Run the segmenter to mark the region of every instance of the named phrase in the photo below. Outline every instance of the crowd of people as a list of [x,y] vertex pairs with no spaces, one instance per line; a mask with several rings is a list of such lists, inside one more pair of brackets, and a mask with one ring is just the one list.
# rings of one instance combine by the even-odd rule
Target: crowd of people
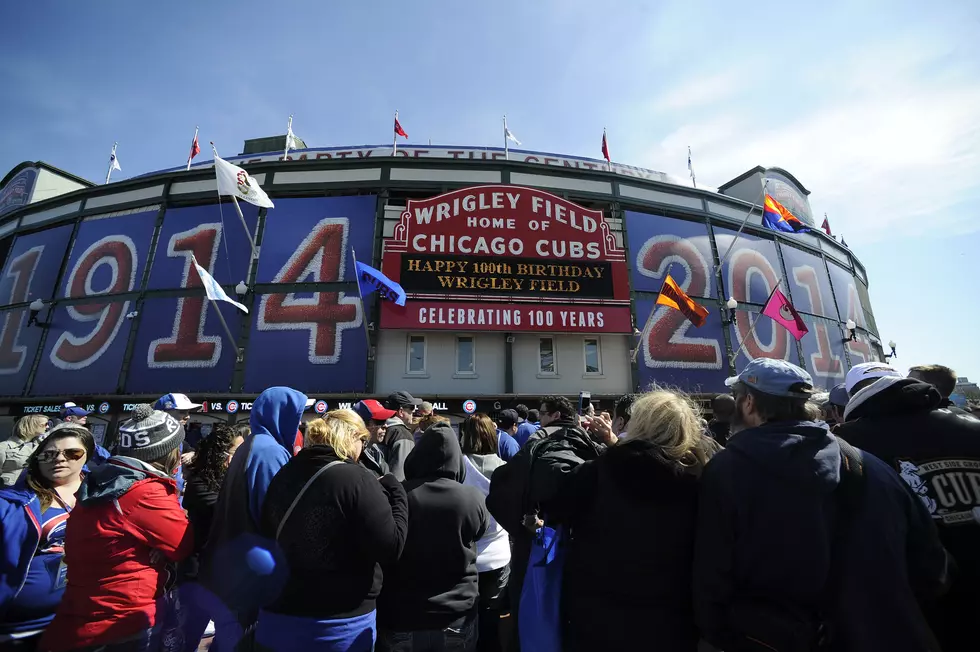
[[[198,406],[177,392],[136,408],[119,427],[111,454],[96,444],[80,407],[66,403],[59,420],[25,415],[0,450],[0,651],[193,652],[207,635],[212,652],[309,650],[397,652],[559,650],[888,651],[932,652],[980,649],[973,625],[980,612],[980,420],[950,404],[956,374],[941,365],[914,368],[907,378],[883,362],[856,365],[831,392],[818,393],[808,372],[783,360],[756,359],[726,383],[732,391],[710,399],[710,422],[699,403],[663,387],[621,397],[608,413],[576,409],[566,397],[548,396],[533,409],[521,404],[493,415],[472,414],[457,424],[403,390],[303,422],[310,401],[300,390],[272,386],[254,400],[248,426],[217,425],[204,437],[188,437],[188,419]],[[559,582],[542,591],[543,558]]]

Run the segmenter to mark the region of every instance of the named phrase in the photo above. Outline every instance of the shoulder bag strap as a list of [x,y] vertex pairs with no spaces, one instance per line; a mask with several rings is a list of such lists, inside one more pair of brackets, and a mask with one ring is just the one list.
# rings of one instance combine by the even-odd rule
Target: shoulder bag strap
[[286,511],[277,528],[276,536],[277,541],[287,520],[296,507],[302,497],[316,479],[328,469],[339,464],[344,464],[344,460],[335,460],[320,468],[304,485],[300,490]]

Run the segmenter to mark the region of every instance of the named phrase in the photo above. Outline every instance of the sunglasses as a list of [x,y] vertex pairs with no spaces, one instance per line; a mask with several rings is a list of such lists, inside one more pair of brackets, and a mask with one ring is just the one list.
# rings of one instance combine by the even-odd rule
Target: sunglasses
[[55,461],[60,455],[63,455],[67,461],[77,461],[83,458],[86,454],[86,450],[73,448],[73,449],[58,450],[54,449],[50,450],[46,450],[38,454],[38,461],[48,463]]

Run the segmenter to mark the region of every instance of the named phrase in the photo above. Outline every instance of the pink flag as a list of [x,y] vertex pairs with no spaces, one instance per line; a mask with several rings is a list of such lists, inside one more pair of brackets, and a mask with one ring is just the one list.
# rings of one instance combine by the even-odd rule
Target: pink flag
[[792,305],[787,297],[778,289],[774,289],[761,313],[768,316],[783,326],[793,335],[796,340],[800,340],[809,331],[801,317]]

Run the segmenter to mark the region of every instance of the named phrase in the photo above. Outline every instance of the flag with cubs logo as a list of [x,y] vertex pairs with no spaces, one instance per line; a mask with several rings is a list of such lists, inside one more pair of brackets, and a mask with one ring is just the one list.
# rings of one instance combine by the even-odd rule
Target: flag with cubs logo
[[219,195],[228,195],[260,207],[274,208],[274,204],[265,192],[254,179],[243,169],[215,155],[214,161]]
[[798,313],[787,298],[777,287],[770,296],[761,313],[768,316],[788,330],[796,340],[800,340],[809,330]]

